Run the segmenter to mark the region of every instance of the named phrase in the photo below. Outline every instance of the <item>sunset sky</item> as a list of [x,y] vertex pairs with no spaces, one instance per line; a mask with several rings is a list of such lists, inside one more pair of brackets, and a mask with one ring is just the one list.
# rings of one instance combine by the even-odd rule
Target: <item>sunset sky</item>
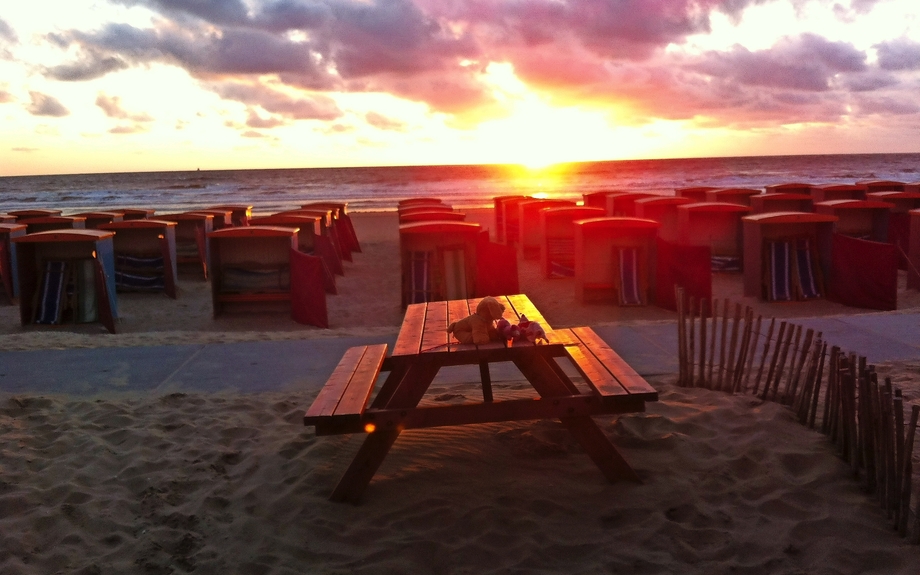
[[557,161],[779,154],[920,152],[920,3],[915,0],[195,0],[0,0],[0,175],[166,170],[479,163],[544,164]]

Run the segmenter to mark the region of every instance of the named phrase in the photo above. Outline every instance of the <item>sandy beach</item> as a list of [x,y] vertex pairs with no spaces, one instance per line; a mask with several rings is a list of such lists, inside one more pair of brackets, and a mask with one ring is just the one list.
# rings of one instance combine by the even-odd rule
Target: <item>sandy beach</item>
[[[920,547],[900,539],[873,498],[865,493],[824,436],[800,426],[786,407],[746,396],[677,387],[675,373],[649,379],[661,396],[644,413],[595,419],[637,471],[643,483],[608,483],[559,422],[543,421],[479,425],[404,432],[358,506],[329,502],[328,495],[362,440],[350,435],[317,438],[301,421],[317,390],[301,393],[64,396],[0,393],[0,574],[216,573],[263,574],[326,573],[568,573],[914,574],[920,571]],[[179,298],[145,294],[119,294],[120,334],[110,335],[97,325],[21,328],[16,307],[0,306],[0,350],[29,350],[395,335],[401,321],[397,219],[394,213],[353,214],[362,249],[337,282],[338,294],[327,297],[331,329],[303,326],[282,315],[246,314],[212,319],[209,286],[203,281],[181,277]],[[675,322],[675,313],[654,307],[630,308],[575,303],[572,280],[543,280],[535,262],[520,261],[520,286],[554,327],[639,322]],[[742,297],[740,275],[715,275],[714,296],[749,305],[766,317],[810,317],[874,313],[827,302],[769,304]],[[910,402],[920,366],[919,360],[879,366],[880,374],[891,376]],[[460,402],[476,393],[476,383],[435,383],[426,401]],[[920,293],[903,289],[903,275],[896,314],[920,310]],[[502,382],[496,394],[533,394],[524,381]],[[478,210],[467,218],[493,228],[491,210]]]

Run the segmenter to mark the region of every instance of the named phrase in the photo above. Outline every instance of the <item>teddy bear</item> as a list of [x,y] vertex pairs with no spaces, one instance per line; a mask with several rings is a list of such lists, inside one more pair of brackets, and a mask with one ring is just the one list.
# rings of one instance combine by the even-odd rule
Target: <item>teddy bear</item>
[[499,339],[494,322],[502,318],[505,308],[503,304],[493,297],[485,297],[479,303],[474,314],[450,324],[447,328],[448,334],[452,334],[460,343],[484,344]]

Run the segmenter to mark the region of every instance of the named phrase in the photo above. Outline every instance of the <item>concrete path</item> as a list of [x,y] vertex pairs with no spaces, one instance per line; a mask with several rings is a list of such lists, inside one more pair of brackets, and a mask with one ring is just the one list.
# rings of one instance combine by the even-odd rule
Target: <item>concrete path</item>
[[[372,343],[395,344],[395,339],[346,337],[323,339],[240,343],[0,352],[0,391],[18,393],[64,393],[90,396],[115,392],[138,392],[160,394],[176,392],[222,392],[305,391],[321,387],[348,346]],[[793,319],[793,323],[822,331],[826,341],[843,349],[865,355],[871,363],[920,359],[920,318],[919,314],[879,314]],[[677,338],[675,322],[656,322],[644,324],[594,327],[600,336],[643,376],[677,373],[678,368],[676,358]],[[445,369],[439,377],[451,380],[475,382],[479,380],[478,368]],[[495,381],[520,379],[520,375],[511,364],[492,364],[492,376]]]

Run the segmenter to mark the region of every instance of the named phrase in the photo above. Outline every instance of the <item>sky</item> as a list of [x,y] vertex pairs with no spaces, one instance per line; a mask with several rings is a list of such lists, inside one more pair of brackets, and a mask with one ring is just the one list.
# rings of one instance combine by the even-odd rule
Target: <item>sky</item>
[[0,0],[0,176],[137,171],[498,163],[540,166],[556,162],[655,158],[842,153],[920,152],[920,1],[911,0]]

